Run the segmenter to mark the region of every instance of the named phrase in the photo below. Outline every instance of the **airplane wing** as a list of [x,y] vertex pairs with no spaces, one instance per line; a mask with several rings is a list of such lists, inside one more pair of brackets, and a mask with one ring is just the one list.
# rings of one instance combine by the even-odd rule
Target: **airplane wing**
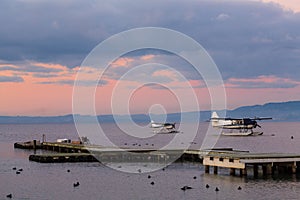
[[251,120],[271,120],[273,118],[269,117],[262,117],[264,118],[257,117],[253,117],[255,118],[251,118]]
[[209,119],[214,120],[242,120],[245,118],[229,118],[217,117],[213,117]]
[[242,120],[246,119],[257,120],[270,120],[273,118],[269,117],[265,117],[261,118],[262,117],[247,118],[227,118],[217,117],[213,117],[209,119],[214,120]]

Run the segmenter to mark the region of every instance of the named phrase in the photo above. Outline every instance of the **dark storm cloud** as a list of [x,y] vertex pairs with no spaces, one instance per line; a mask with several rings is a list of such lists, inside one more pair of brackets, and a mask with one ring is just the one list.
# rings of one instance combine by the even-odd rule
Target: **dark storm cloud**
[[[155,26],[170,28],[184,33],[192,37],[206,48],[216,63],[225,79],[236,77],[244,78],[265,75],[271,75],[299,80],[300,68],[300,14],[282,10],[278,5],[251,1],[196,1],[192,0],[184,1],[159,0],[149,1],[128,0],[120,1],[115,0],[109,1],[38,1],[34,0],[22,1],[15,1],[5,0],[0,2],[0,23],[1,27],[0,36],[0,59],[4,60],[17,61],[29,59],[44,62],[58,63],[72,67],[79,65],[90,50],[97,44],[113,34],[136,27]],[[180,69],[193,76],[189,69],[182,65]]]

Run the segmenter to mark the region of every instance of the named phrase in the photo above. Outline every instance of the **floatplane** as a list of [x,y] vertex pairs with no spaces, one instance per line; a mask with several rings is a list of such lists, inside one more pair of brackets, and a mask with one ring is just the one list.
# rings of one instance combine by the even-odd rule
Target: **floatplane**
[[155,133],[178,133],[180,132],[176,129],[175,124],[177,123],[160,123],[154,122],[152,119],[151,122],[150,128],[151,128],[155,129],[152,131]]
[[254,118],[225,118],[219,117],[217,113],[213,112],[210,120],[212,124],[212,127],[216,128],[220,128],[224,130],[226,129],[230,131],[228,132],[223,131],[221,135],[236,136],[241,136],[258,135],[262,135],[263,133],[262,131],[258,131],[256,132],[252,130],[257,127],[261,128],[261,126],[256,122],[259,120],[268,120],[273,119],[269,117],[263,118],[256,117]]

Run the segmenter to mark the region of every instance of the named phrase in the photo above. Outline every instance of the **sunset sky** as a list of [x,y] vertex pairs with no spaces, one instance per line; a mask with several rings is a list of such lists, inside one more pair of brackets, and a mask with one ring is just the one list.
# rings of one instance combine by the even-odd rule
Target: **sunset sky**
[[[155,1],[133,0],[82,1],[76,0],[59,1],[55,0],[2,0],[0,6],[0,115],[10,115],[46,116],[72,114],[72,96],[74,80],[82,62],[92,49],[107,38],[122,31],[142,27],[162,27],[182,32],[195,40],[205,48],[216,64],[222,76],[226,90],[228,108],[233,109],[240,106],[285,101],[300,100],[300,1],[296,0],[206,0],[189,0],[185,1],[173,0]],[[197,96],[201,110],[210,110],[210,97],[202,77],[197,75],[189,63],[170,53],[157,50],[146,49],[126,54],[115,60],[105,72],[95,93],[97,114],[111,114],[111,94],[117,84],[125,92],[150,77],[162,82],[174,91],[171,91],[162,86],[149,84],[136,90],[129,101],[129,109],[131,113],[146,113],[157,105],[162,104],[166,112],[180,112],[178,100],[173,93],[185,94],[184,81],[192,85]],[[124,74],[140,64],[161,63],[180,72],[187,80],[183,80],[169,68],[148,67],[146,72],[118,81]],[[85,68],[87,76],[80,87],[90,88],[88,74],[93,74],[96,68]],[[115,109],[118,114],[123,114],[127,108],[121,107]],[[120,97],[117,102],[127,101]]]

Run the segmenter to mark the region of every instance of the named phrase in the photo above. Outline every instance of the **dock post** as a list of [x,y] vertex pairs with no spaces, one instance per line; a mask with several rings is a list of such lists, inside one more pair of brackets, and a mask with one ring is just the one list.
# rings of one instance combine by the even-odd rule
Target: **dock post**
[[258,166],[259,165],[255,164],[253,166],[253,173],[254,177],[257,177],[258,175]]
[[240,176],[247,176],[247,171],[246,166],[244,169],[240,169]]
[[205,173],[209,173],[210,169],[209,171],[210,166],[209,165],[205,165]]
[[262,165],[262,168],[263,176],[266,176],[267,174],[267,166],[266,165]]
[[36,150],[36,140],[33,140],[33,149]]
[[214,174],[218,174],[218,167],[216,166],[214,166]]
[[235,174],[235,168],[230,168],[230,175],[234,176]]
[[297,165],[296,160],[292,165],[292,174],[296,174],[297,170]]
[[274,174],[274,170],[272,164],[267,164],[266,167],[266,173],[267,175],[271,175],[272,174],[273,175]]
[[262,166],[263,174],[264,176],[273,174],[272,164],[267,164]]
[[272,174],[276,174],[274,173],[279,174],[279,170],[277,165],[273,163],[272,170]]

